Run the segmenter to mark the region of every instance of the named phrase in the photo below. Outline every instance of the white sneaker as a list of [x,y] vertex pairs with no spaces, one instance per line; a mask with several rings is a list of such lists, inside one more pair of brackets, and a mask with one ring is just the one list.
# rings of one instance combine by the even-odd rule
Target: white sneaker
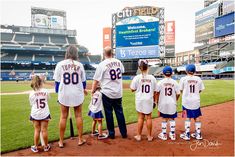
[[44,146],[44,150],[45,152],[49,151],[51,147],[50,147],[49,143],[47,146]]
[[189,141],[190,139],[190,132],[188,135],[185,131],[184,133],[180,134],[180,138],[185,139],[183,140]]
[[108,138],[108,134],[103,133],[103,134],[98,136],[98,138],[99,140]]
[[169,138],[172,140],[176,140],[176,134],[174,132],[174,134],[170,132],[169,134]]
[[191,136],[192,137],[198,140],[202,140],[203,139],[201,135],[201,132],[200,134],[194,133],[192,133]]
[[158,136],[158,138],[159,138],[163,140],[167,140],[167,135],[161,132]]
[[138,135],[134,136],[135,140],[137,141],[141,141],[141,135]]

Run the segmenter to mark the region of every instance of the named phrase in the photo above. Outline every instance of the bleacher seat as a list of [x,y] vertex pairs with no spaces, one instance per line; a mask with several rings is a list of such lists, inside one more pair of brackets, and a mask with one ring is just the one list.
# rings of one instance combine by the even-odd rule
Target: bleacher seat
[[54,61],[58,62],[64,60],[65,57],[63,56],[54,56]]
[[12,33],[7,33],[1,32],[1,41],[11,41],[13,37],[14,34]]
[[79,61],[82,63],[89,63],[89,61],[87,57],[88,56],[79,55]]
[[25,43],[33,41],[32,40],[32,36],[29,34],[16,34],[15,39],[16,42],[21,43]]
[[52,61],[52,56],[50,55],[35,55],[35,61],[44,61],[45,62]]
[[77,44],[77,42],[75,37],[67,37],[69,44]]
[[13,61],[15,57],[15,53],[10,53],[2,57],[1,58],[2,61]]
[[100,63],[101,61],[101,56],[99,55],[91,55],[90,57],[89,55],[90,62],[93,63]]
[[42,45],[41,50],[59,50],[59,47],[48,46],[44,46],[44,48]]
[[50,36],[51,38],[51,42],[55,44],[62,45],[66,44],[67,43],[65,37],[66,36]]
[[34,43],[37,44],[49,44],[49,36],[47,35],[34,35]]
[[32,56],[30,53],[29,55],[21,54],[18,53],[17,60],[18,61],[32,61]]

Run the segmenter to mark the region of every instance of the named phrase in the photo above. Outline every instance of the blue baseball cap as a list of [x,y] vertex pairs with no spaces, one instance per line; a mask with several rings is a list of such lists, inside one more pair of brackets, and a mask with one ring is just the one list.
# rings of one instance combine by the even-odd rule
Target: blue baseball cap
[[166,75],[171,75],[173,71],[171,67],[169,66],[165,66],[163,70],[163,74]]
[[189,64],[188,66],[187,64],[186,71],[191,73],[195,73],[196,69],[196,68],[194,64]]

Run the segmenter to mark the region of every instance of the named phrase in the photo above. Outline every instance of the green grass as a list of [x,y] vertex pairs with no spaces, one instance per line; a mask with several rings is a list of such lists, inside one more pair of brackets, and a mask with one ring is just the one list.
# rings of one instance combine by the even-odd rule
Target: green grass
[[[6,152],[19,149],[28,147],[33,145],[33,133],[34,129],[29,119],[30,110],[30,106],[28,102],[28,95],[13,95],[9,96],[1,96],[1,152]],[[234,99],[234,82],[230,80],[212,80],[210,81],[204,81],[206,89],[201,93],[201,106],[205,106],[212,105],[228,101]],[[49,123],[49,141],[53,141],[58,140],[59,136],[59,130],[58,126],[60,111],[59,105],[56,102],[57,98],[57,94],[51,94],[51,98],[49,102],[50,110],[52,119]],[[130,90],[124,90],[123,99],[123,105],[125,117],[127,123],[132,123],[137,121],[137,117],[134,100],[135,100],[134,93],[131,93]],[[84,132],[86,133],[90,132],[92,119],[87,116],[88,108],[88,104],[90,100],[90,95],[87,95],[83,106],[84,128]],[[67,125],[65,136],[69,138],[69,125]],[[15,91],[23,90],[22,86],[15,87]],[[178,107],[178,111],[181,111],[181,98],[180,98]],[[157,116],[156,108],[153,113],[153,117]],[[131,81],[125,81],[125,83],[129,83]],[[106,125],[104,122],[103,129]],[[5,89],[8,89],[6,85]],[[31,88],[25,88],[27,90]],[[77,134],[76,128],[75,130],[76,134]],[[117,124],[115,121],[115,125]],[[11,83],[12,88],[13,87]]]
[[[7,81],[5,82],[1,82],[1,93],[20,92],[29,90],[33,90],[32,89],[30,86],[30,82],[28,81],[21,81],[17,83],[13,81]],[[52,86],[48,85],[46,85],[46,88],[53,88]]]

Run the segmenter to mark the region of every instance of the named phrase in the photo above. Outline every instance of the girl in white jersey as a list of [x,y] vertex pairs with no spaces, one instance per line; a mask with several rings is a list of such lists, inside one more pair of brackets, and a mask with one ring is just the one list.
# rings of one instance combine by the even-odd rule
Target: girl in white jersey
[[130,87],[133,93],[135,90],[135,97],[136,109],[138,113],[138,126],[137,135],[133,137],[138,141],[140,141],[145,117],[146,119],[148,136],[147,134],[148,141],[152,141],[153,140],[152,131],[152,115],[154,100],[154,96],[156,92],[157,88],[157,84],[156,80],[152,75],[148,75],[148,61],[146,60],[139,60],[138,64],[140,71],[141,69],[141,74],[135,76],[131,83]]
[[31,87],[32,87],[34,91],[31,92],[29,96],[30,106],[31,104],[31,110],[30,119],[33,123],[34,127],[34,146],[31,146],[31,150],[34,152],[38,152],[38,147],[40,132],[42,132],[43,139],[45,144],[44,149],[44,151],[48,151],[50,149],[50,145],[48,143],[48,130],[47,132],[48,124],[49,120],[51,119],[50,114],[48,103],[48,99],[50,98],[48,91],[46,89],[42,88],[43,80],[37,75],[35,75],[32,79]]
[[200,92],[205,89],[204,85],[200,77],[194,76],[196,69],[195,65],[191,64],[189,64],[186,68],[186,70],[187,76],[181,78],[180,83],[180,89],[183,93],[182,96],[183,116],[185,119],[186,117],[185,124],[185,132],[180,135],[181,138],[185,140],[190,140],[190,127],[191,119],[193,118],[195,122],[195,133],[191,134],[192,137],[198,139],[196,140],[200,140],[202,139],[201,130],[201,123],[199,118],[202,114],[201,115],[200,104]]
[[178,117],[177,116],[177,110],[176,112],[177,106],[177,101],[180,95],[180,93],[179,86],[177,82],[171,78],[172,74],[172,69],[170,66],[166,66],[163,70],[163,75],[164,73],[165,78],[158,82],[157,91],[157,98],[158,106],[159,116],[162,117],[162,131],[158,136],[159,138],[163,140],[167,140],[166,129],[167,131],[167,122],[169,119],[170,127],[170,131],[169,136],[171,140],[175,140],[176,139],[175,130],[175,122],[174,118]]
[[[98,134],[98,139],[104,139],[108,137],[108,135],[102,133],[102,120],[104,117],[102,111],[103,107],[102,100],[102,93],[100,91],[100,86],[97,86],[96,91],[95,89],[93,96],[92,94],[92,99],[88,107],[89,109],[88,116],[92,117],[93,118],[92,127],[92,131],[91,135],[93,136],[97,136]],[[96,125],[98,122],[98,132],[96,129]]]

